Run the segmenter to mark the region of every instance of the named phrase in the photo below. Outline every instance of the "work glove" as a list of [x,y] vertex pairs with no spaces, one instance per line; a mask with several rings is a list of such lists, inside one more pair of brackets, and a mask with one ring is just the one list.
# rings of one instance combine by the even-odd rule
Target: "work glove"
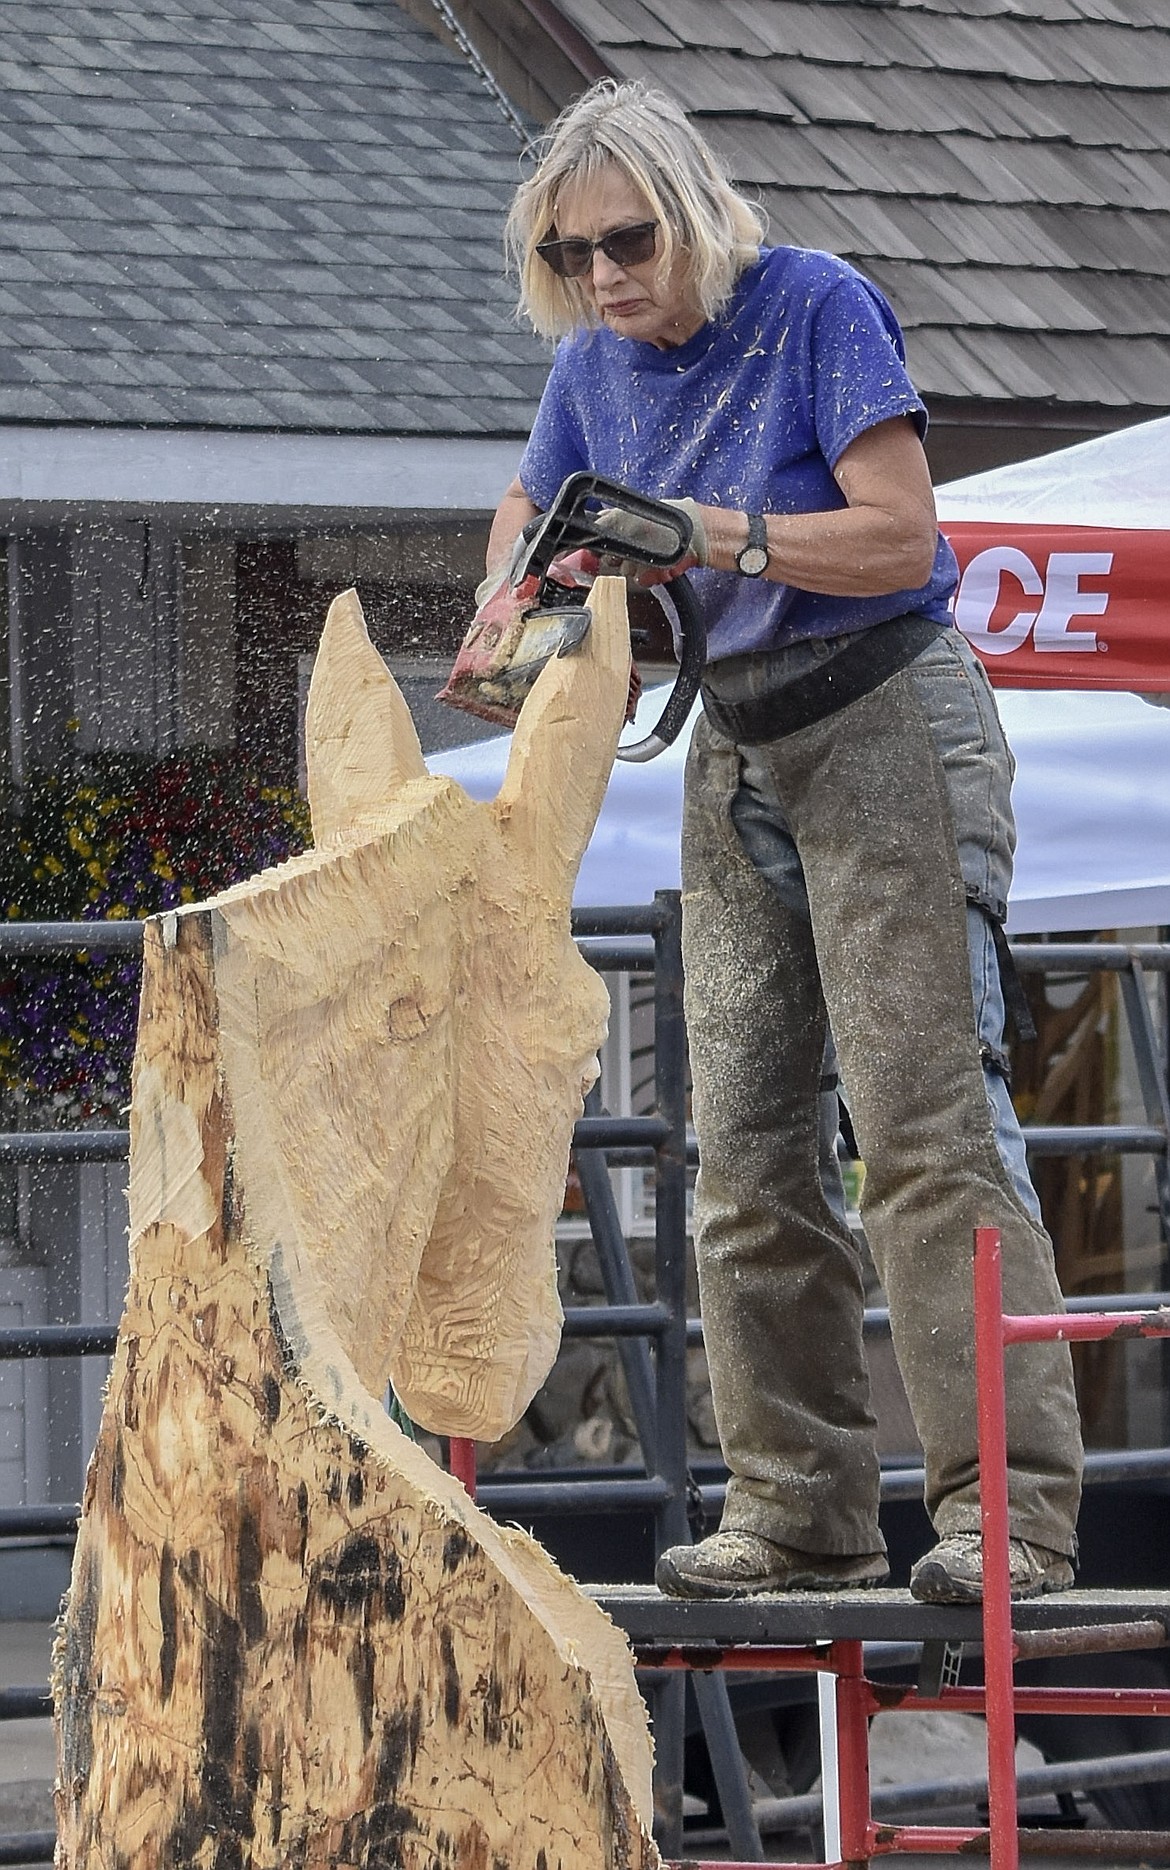
[[[620,556],[617,552],[600,555],[591,549],[582,549],[563,555],[551,564],[549,575],[554,581],[570,586],[588,586],[599,573],[622,576],[629,585],[644,587],[665,583],[696,566],[706,564],[707,542],[699,507],[692,499],[669,499],[662,503],[681,509],[692,522],[692,536],[690,548],[671,565],[654,566]],[[619,508],[605,508],[598,513],[594,522],[598,531],[615,540],[623,540],[640,549],[660,549],[670,545],[670,536],[659,523]]]
[[476,588],[474,598],[474,606],[476,616],[484,608],[488,600],[508,579],[507,569],[498,569],[484,576]]
[[[692,528],[691,546],[675,563],[661,567],[651,566],[632,560],[620,559],[620,572],[631,584],[650,585],[666,582],[696,566],[707,563],[707,540],[699,506],[690,498],[671,498],[662,503],[681,510],[690,520]],[[598,530],[641,549],[659,549],[668,543],[668,535],[663,527],[652,520],[618,508],[602,509],[596,520]]]
[[528,543],[529,531],[527,526],[517,536],[513,544],[508,563],[488,572],[478,585],[475,592],[475,610],[477,614],[494,594],[505,584],[510,585]]

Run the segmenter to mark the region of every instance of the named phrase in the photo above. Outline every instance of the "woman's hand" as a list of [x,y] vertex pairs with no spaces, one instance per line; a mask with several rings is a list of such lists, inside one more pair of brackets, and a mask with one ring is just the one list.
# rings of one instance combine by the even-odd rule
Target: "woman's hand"
[[[690,523],[690,539],[687,548],[675,561],[663,566],[650,565],[635,559],[622,558],[616,552],[618,575],[624,576],[628,583],[639,586],[650,586],[667,582],[696,567],[707,563],[707,541],[702,508],[690,498],[666,498],[660,504],[676,509]],[[636,550],[661,552],[672,545],[671,528],[652,519],[617,507],[604,509],[596,516],[597,531]],[[600,561],[607,570],[607,558]]]

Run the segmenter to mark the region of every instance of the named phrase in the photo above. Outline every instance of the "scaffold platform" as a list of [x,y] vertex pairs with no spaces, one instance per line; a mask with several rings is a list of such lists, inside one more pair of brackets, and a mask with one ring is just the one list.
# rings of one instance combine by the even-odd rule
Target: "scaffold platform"
[[[918,1603],[907,1590],[886,1587],[859,1591],[770,1593],[730,1600],[685,1600],[668,1596],[650,1586],[584,1586],[640,1652],[650,1647],[806,1646],[842,1641],[915,1643],[939,1641],[973,1647],[983,1644],[981,1607]],[[1015,1632],[1052,1631],[1083,1626],[1160,1622],[1170,1637],[1170,1587],[1165,1591],[1074,1589],[1012,1603],[1012,1619]]]

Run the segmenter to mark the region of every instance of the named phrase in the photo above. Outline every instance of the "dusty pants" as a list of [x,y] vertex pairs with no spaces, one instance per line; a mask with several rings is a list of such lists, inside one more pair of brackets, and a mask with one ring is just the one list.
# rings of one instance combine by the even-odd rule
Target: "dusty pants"
[[[863,1223],[889,1301],[894,1344],[926,1459],[926,1506],[939,1533],[978,1528],[971,1266],[973,1227],[995,1224],[1003,1233],[1006,1307],[1016,1312],[1062,1309],[1049,1240],[1039,1225],[1003,1080],[985,1064],[1001,1042],[1002,1004],[967,890],[1006,899],[1014,837],[1009,798],[1011,763],[985,677],[963,639],[951,629],[867,696],[783,738],[741,749],[700,720],[688,763],[683,834],[684,952],[700,1170],[695,1209],[700,1288],[717,1426],[732,1475],[723,1522],[811,1552],[878,1551],[878,1466],[861,1335],[863,1297],[857,1250],[831,1198],[822,1073],[832,1031],[866,1171]],[[1012,1532],[1065,1554],[1074,1553],[1082,1452],[1069,1353],[1063,1345],[1025,1345],[1008,1351],[1008,1435]]]

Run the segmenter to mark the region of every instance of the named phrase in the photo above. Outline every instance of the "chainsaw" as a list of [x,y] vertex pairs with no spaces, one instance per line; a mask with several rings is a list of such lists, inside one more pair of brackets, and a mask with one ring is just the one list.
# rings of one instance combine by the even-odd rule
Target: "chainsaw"
[[[548,510],[530,523],[518,540],[511,566],[474,616],[445,687],[437,698],[489,721],[512,727],[540,671],[555,656],[571,655],[584,642],[592,622],[585,585],[573,586],[550,574],[556,564],[578,553],[664,568],[677,563],[690,547],[692,527],[686,512],[673,504],[651,499],[605,477],[583,471],[567,478]],[[678,575],[665,587],[676,614],[681,642],[680,671],[659,719],[647,737],[617,749],[618,759],[635,763],[651,760],[671,745],[687,720],[700,685],[706,658],[706,628],[695,594],[685,575]],[[650,543],[634,544],[606,523],[607,511],[630,515],[647,524]],[[630,691],[633,703],[639,685],[635,677]]]

